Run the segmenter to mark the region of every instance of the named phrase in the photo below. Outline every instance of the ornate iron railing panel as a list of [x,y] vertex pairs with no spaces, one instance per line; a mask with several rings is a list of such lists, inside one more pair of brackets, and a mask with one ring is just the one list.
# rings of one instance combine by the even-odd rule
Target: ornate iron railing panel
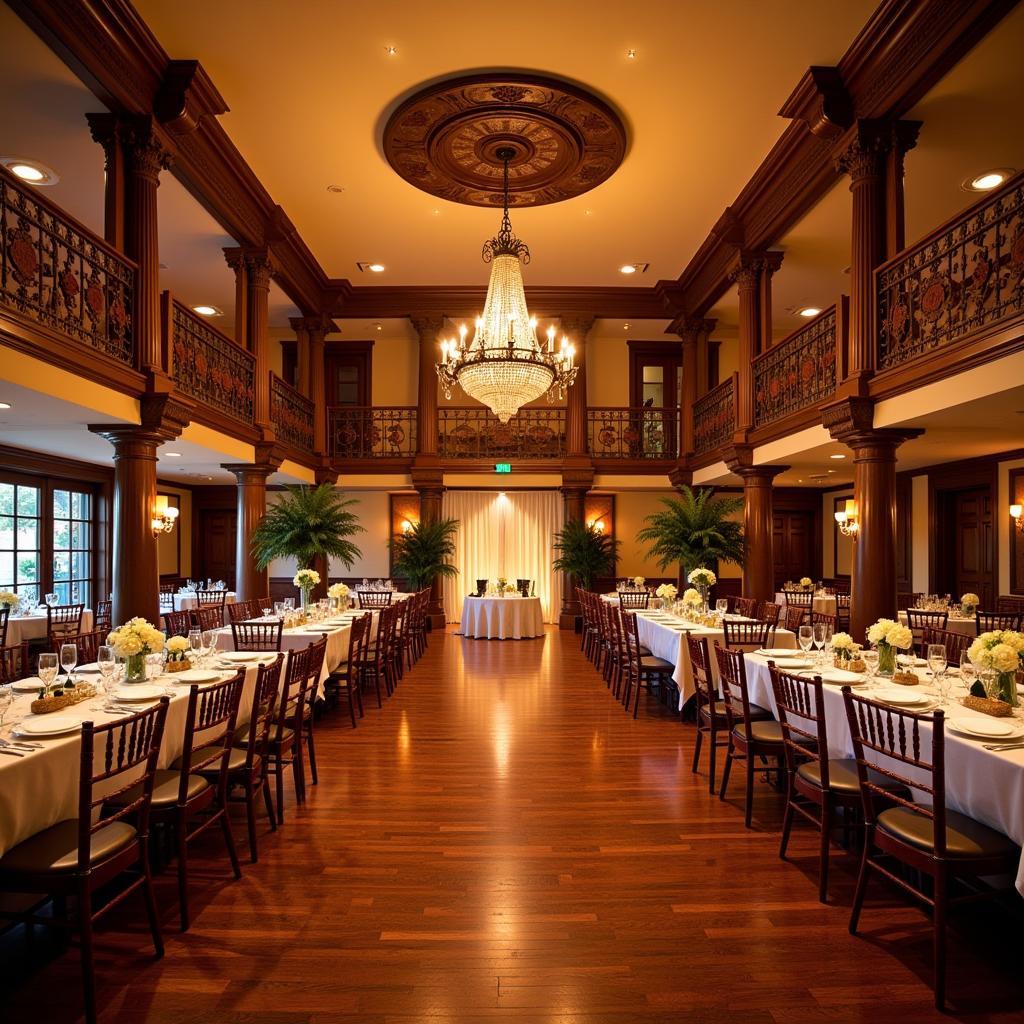
[[171,321],[172,375],[179,389],[199,403],[250,425],[254,419],[254,392],[255,360],[253,356],[179,302],[174,300]]
[[833,306],[776,345],[761,354],[753,361],[755,413],[755,427],[767,424],[831,398],[836,391],[837,309]]
[[693,411],[694,419],[694,454],[699,455],[706,454],[724,446],[731,441],[736,429],[736,388],[735,375],[721,382],[696,401]]
[[0,304],[34,322],[59,331],[131,367],[134,363],[133,317],[134,265],[35,191],[19,183],[8,171],[0,169]]
[[565,408],[523,408],[505,425],[490,410],[480,407],[460,407],[444,406],[439,411],[439,454],[444,459],[524,459],[528,460],[561,458],[565,452]]
[[876,271],[877,343],[877,369],[888,369],[960,339],[981,328],[1024,313],[1024,175],[1018,175],[1000,189]]
[[671,460],[677,458],[678,444],[679,410],[674,408],[632,407],[590,407],[587,412],[588,420],[588,446],[591,457],[603,459],[654,459]]
[[270,409],[271,419],[277,436],[285,443],[304,452],[312,452],[314,445],[314,403],[275,374],[271,373]]
[[341,459],[407,458],[415,456],[417,445],[417,407],[371,407],[333,406],[328,409],[329,421],[328,426],[332,458]]

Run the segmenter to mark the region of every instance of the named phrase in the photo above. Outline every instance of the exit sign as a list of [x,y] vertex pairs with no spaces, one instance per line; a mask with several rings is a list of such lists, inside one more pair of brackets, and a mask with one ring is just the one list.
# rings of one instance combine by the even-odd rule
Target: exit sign
[[495,473],[502,473],[506,474],[511,472],[511,463],[495,463],[494,467]]

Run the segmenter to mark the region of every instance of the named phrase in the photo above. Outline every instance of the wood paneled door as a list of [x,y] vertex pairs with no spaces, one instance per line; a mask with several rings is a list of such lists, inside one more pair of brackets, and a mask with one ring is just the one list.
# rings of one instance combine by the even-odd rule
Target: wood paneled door
[[203,508],[198,513],[197,556],[195,570],[197,576],[217,580],[224,580],[233,590],[236,582],[236,546],[237,512],[233,509]]
[[775,511],[773,517],[773,556],[775,585],[777,589],[787,581],[795,581],[806,575],[812,574],[817,561],[815,545],[815,518],[812,512],[802,511]]
[[940,557],[936,576],[937,590],[941,593],[949,592],[955,601],[964,593],[972,592],[980,596],[982,608],[993,608],[995,598],[995,539],[993,527],[993,495],[990,487],[979,487],[962,490],[939,492],[937,506],[940,543]]

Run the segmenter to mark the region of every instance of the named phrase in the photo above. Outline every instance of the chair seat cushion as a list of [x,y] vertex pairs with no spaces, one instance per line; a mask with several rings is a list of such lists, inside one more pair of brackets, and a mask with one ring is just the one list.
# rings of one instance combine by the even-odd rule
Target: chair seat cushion
[[[246,754],[244,749],[232,747],[229,755],[228,770],[233,771],[244,767]],[[221,747],[206,747],[195,749],[192,753],[192,764],[201,763],[221,750]],[[215,761],[199,772],[203,775],[216,774],[220,769],[220,761]],[[183,757],[177,759],[172,767],[181,768]]]
[[[769,720],[773,718],[770,710],[755,704],[749,704],[750,717],[752,721]],[[727,713],[727,705],[725,701],[716,701],[715,706],[715,713],[718,718],[725,720]],[[708,718],[705,706],[701,706],[701,713]]]
[[[829,759],[829,788],[838,793],[852,796],[858,794],[860,790],[856,763],[855,759]],[[820,767],[817,761],[810,761],[799,766],[796,773],[801,779],[818,788],[822,789]],[[871,770],[870,777],[872,782],[883,788],[896,791],[904,788],[901,784]],[[802,739],[800,744],[804,745],[806,740]]]
[[[0,872],[33,873],[51,872],[60,873],[73,871],[78,865],[78,819],[66,819],[42,831],[11,848],[0,860]],[[137,834],[135,828],[121,820],[98,829],[90,838],[90,864],[95,865],[124,850],[134,842]]]
[[738,737],[758,743],[776,743],[781,747],[783,743],[781,727],[777,721],[770,719],[765,720],[751,720],[748,734],[744,723],[738,723],[732,731]]
[[641,656],[641,670],[671,674],[675,667],[669,662],[660,658],[651,656]]
[[[178,799],[181,770],[159,770],[155,772],[152,800],[152,807],[157,808],[165,808],[175,805]],[[189,774],[186,796],[190,801],[210,786],[209,782],[200,775]],[[124,806],[139,798],[142,792],[141,782],[109,802],[117,806]]]
[[[984,825],[965,815],[947,809],[946,836],[947,856],[955,858],[984,858],[1017,855],[1017,848],[1011,840],[1001,833]],[[933,849],[933,821],[904,807],[894,807],[881,812],[877,819],[877,828],[898,839],[921,850],[929,851]]]

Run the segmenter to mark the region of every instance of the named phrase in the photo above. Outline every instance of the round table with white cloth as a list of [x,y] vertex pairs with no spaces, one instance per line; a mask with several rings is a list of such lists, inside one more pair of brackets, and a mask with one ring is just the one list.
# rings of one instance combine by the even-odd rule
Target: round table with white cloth
[[[976,619],[973,617],[955,617],[951,615],[947,618],[946,630],[972,637],[976,636]],[[903,625],[907,625],[908,621],[908,617],[905,611],[899,611],[898,616],[900,621]]]
[[[45,610],[28,615],[12,615],[8,620],[7,646],[16,646],[25,641],[33,639],[43,638],[47,636],[47,616]],[[80,633],[90,632],[93,627],[93,612],[89,609],[84,609],[82,615],[80,626]]]
[[[173,607],[174,611],[192,610],[198,607],[198,598],[196,593],[191,591],[179,592],[173,595]],[[225,605],[236,603],[237,599],[236,593],[232,591],[225,592]]]
[[536,597],[524,597],[512,595],[504,597],[479,597],[467,596],[464,600],[461,618],[461,634],[467,637],[482,639],[522,639],[542,636],[544,631],[540,599]]
[[[810,610],[821,614],[836,615],[838,610],[837,605],[837,598],[833,595],[813,595]],[[786,595],[782,592],[776,592],[775,597],[775,603],[784,608],[787,607]]]

